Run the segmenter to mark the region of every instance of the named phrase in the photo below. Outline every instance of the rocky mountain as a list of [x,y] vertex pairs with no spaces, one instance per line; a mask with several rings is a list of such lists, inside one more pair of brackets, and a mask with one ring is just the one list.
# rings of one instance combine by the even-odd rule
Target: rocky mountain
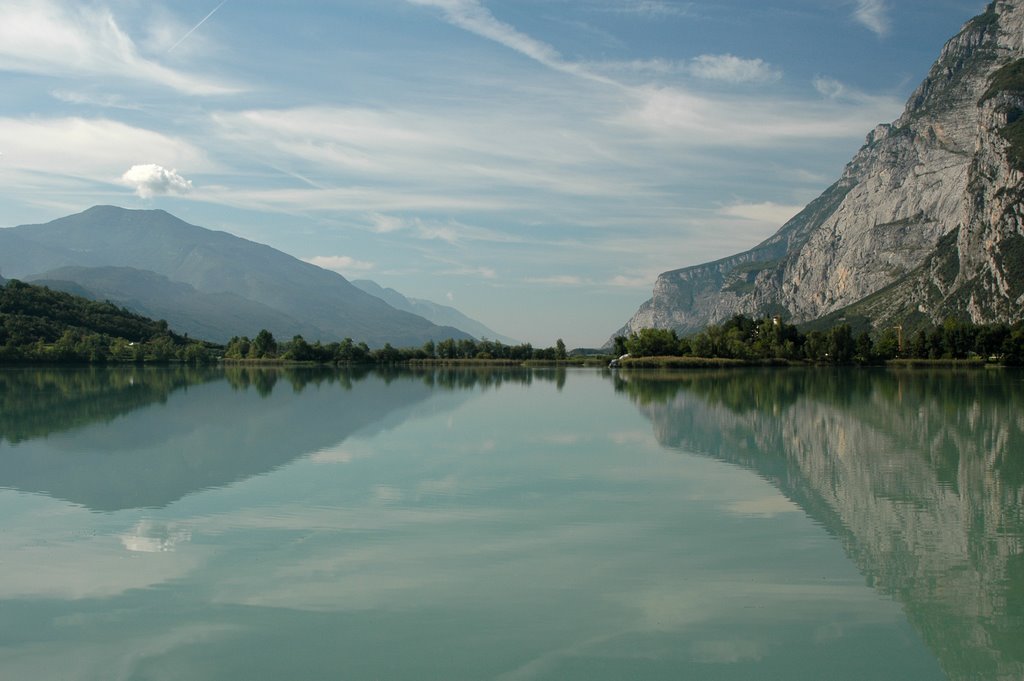
[[[389,342],[396,346],[417,346],[428,340],[470,337],[456,328],[435,325],[421,317],[394,308],[353,286],[344,277],[300,260],[275,249],[222,232],[191,225],[161,210],[132,210],[100,205],[84,212],[40,225],[28,225],[0,230],[0,271],[7,277],[69,281],[94,294],[106,298],[163,318],[180,320],[176,331],[223,340],[239,332],[251,336],[264,327],[282,339],[301,333],[309,340],[337,340],[347,337],[376,346]],[[134,272],[126,271],[94,268],[134,268]],[[171,283],[191,287],[199,296]]]
[[467,316],[455,308],[439,304],[425,299],[409,298],[392,288],[385,288],[370,280],[353,280],[351,283],[358,288],[385,301],[394,308],[421,316],[438,325],[455,327],[479,339],[496,340],[509,345],[516,345],[520,342],[498,333],[482,323]]
[[657,280],[653,294],[619,333],[627,333],[646,327],[669,328],[689,334],[739,313],[756,316],[777,314],[799,324],[831,315],[861,327],[922,326],[951,316],[982,323],[1019,320],[1024,314],[1024,83],[1024,2],[998,0],[969,22],[946,45],[924,81],[910,97],[903,115],[891,124],[878,125],[845,169],[840,179],[771,237],[748,251],[717,261],[663,273]]

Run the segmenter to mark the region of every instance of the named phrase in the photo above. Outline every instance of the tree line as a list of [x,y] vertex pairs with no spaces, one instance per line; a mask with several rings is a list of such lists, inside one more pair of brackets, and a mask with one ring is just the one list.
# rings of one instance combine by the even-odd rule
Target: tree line
[[854,335],[849,324],[841,323],[825,331],[813,330],[806,333],[776,317],[753,318],[736,314],[723,324],[713,325],[693,336],[681,337],[673,330],[647,328],[614,339],[615,354],[639,357],[664,356],[684,356],[749,360],[781,359],[836,364],[873,364],[895,359],[964,359],[979,358],[1017,365],[1024,364],[1024,323],[979,325],[951,318],[940,325],[919,329],[906,339],[899,325],[884,329],[874,336],[867,332]]
[[329,364],[388,364],[419,361],[446,360],[502,360],[517,361],[540,360],[566,360],[568,355],[565,343],[559,338],[555,345],[547,348],[535,348],[529,343],[510,345],[487,339],[447,339],[436,342],[431,339],[419,347],[395,348],[389,342],[380,348],[372,349],[365,343],[346,338],[339,342],[323,343],[319,341],[310,343],[298,334],[289,341],[278,342],[270,331],[263,329],[253,339],[245,336],[231,338],[224,350],[224,358],[231,360],[256,360],[279,359],[289,361]]

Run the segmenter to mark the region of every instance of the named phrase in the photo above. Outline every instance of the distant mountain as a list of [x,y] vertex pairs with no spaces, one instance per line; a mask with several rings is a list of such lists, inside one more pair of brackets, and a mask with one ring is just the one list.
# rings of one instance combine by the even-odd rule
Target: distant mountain
[[224,344],[233,336],[251,336],[261,328],[294,328],[305,337],[315,338],[321,333],[315,326],[305,324],[275,309],[231,293],[204,293],[187,284],[174,281],[150,271],[124,267],[64,267],[28,279],[31,283],[100,301],[107,300],[150,318],[166,320],[172,329],[185,330],[193,337]]
[[911,96],[902,117],[871,132],[838,181],[766,241],[745,252],[710,263],[664,272],[656,281],[653,294],[619,333],[624,334],[646,327],[669,328],[688,334],[736,315],[781,315],[798,324],[822,319],[878,329],[902,325],[908,330],[939,323],[949,316],[978,323],[1011,322],[1024,318],[1024,135],[1024,3],[998,0],[965,25],[946,45],[924,81]]
[[[176,329],[199,337],[226,338],[242,328],[251,336],[264,327],[285,340],[299,333],[311,340],[337,340],[347,337],[376,346],[389,342],[396,346],[417,346],[428,340],[469,338],[469,334],[452,327],[438,326],[421,317],[394,308],[351,285],[343,276],[299,260],[275,249],[222,232],[191,225],[162,210],[130,210],[109,206],[98,206],[77,214],[39,225],[27,225],[0,230],[0,269],[6,277],[55,279],[50,273],[61,268],[132,268],[151,272],[180,284],[186,284],[205,296],[191,298],[185,288],[158,294],[159,280],[125,272],[87,272],[83,269],[66,270],[58,277],[89,290],[101,279],[110,287],[109,293],[119,300],[135,299],[140,306],[154,305],[168,321],[173,317],[186,322]],[[143,289],[139,292],[126,291],[119,287],[132,280]],[[235,312],[218,322],[217,312],[233,305]]]
[[370,280],[352,280],[352,284],[367,293],[383,300],[396,309],[419,315],[438,325],[455,327],[479,339],[496,340],[509,345],[518,345],[519,341],[495,332],[484,324],[467,316],[455,308],[439,304],[425,299],[409,298],[392,288],[385,288]]

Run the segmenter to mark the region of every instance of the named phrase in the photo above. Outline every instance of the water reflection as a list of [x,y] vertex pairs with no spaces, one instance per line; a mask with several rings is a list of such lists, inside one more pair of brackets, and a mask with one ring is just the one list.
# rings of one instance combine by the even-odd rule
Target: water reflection
[[[536,374],[519,369],[433,370],[348,370],[236,366],[223,369],[157,368],[0,370],[0,487],[43,493],[99,511],[164,506],[192,492],[224,485],[271,471],[301,456],[337,445],[354,433],[395,426],[408,416],[412,407],[434,394],[497,387],[509,381],[527,385],[534,380],[558,380],[556,372]],[[387,389],[395,380],[407,384],[403,390]]]
[[652,423],[657,439],[664,445],[702,453],[758,472],[837,538],[871,586],[901,602],[908,616],[952,679],[1024,679],[1024,375],[989,371],[747,371],[623,374],[615,379],[615,389],[626,394]]

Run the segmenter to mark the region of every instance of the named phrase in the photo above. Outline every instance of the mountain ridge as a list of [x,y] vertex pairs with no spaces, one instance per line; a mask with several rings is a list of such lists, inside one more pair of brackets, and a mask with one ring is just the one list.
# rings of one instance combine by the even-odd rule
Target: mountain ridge
[[0,230],[0,269],[6,277],[30,279],[66,267],[89,268],[115,267],[149,271],[209,295],[230,294],[278,311],[271,319],[254,318],[250,336],[264,327],[283,339],[297,334],[310,335],[310,340],[339,340],[347,336],[377,347],[389,342],[396,346],[417,346],[429,340],[469,338],[469,334],[454,328],[438,326],[418,316],[394,308],[355,287],[341,275],[312,265],[275,249],[230,234],[190,224],[162,210],[131,210],[110,206],[99,206],[43,224],[19,226]]
[[844,169],[840,179],[768,239],[749,250],[712,262],[669,271],[659,275],[651,297],[615,335],[625,335],[645,327],[670,328],[688,335],[740,313],[752,316],[778,315],[798,324],[832,315],[838,320],[853,315],[877,329],[898,325],[918,327],[952,316],[977,323],[1010,322],[1021,319],[1024,297],[1022,206],[1022,173],[1007,131],[1024,113],[1024,77],[998,77],[1001,70],[1023,62],[1024,5],[999,0],[969,22],[946,45],[896,122],[877,126]]
[[496,332],[484,324],[469,317],[454,307],[439,304],[429,300],[409,297],[390,287],[386,288],[371,280],[351,280],[354,286],[383,300],[397,309],[416,314],[438,325],[455,327],[479,339],[497,340],[507,345],[517,345],[521,342]]

